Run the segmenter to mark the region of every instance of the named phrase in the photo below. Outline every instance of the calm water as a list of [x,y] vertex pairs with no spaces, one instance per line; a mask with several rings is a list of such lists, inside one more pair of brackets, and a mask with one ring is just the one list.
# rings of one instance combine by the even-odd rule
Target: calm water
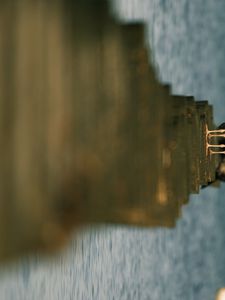
[[[78,241],[74,239],[66,250],[47,263],[37,257],[25,259],[17,265],[12,266],[10,270],[2,270],[0,284],[0,299],[7,300],[11,299],[18,300],[35,299],[33,300],[66,299],[87,300],[91,299],[102,300],[110,299],[153,300],[190,300],[213,299],[217,289],[225,284],[225,234],[225,220],[224,216],[225,206],[225,185],[219,190],[211,188],[205,190],[198,196],[191,197],[190,202],[183,210],[183,217],[178,221],[176,229],[172,230],[162,229],[152,230],[148,229],[144,230],[122,227],[102,227],[86,230],[79,234]],[[218,124],[225,119],[225,15],[225,1],[199,0],[114,0],[116,14],[125,21],[136,20],[143,20],[147,23],[146,40],[147,44],[151,43],[152,57],[156,66],[161,81],[171,83],[175,94],[182,94],[193,95],[198,99],[208,99],[214,106],[215,120]]]

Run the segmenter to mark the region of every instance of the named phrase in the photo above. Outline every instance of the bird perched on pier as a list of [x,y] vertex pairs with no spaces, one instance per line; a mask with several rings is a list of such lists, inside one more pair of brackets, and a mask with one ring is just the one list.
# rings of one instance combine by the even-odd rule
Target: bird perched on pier
[[[225,182],[225,148],[221,148],[221,153],[219,154],[221,159],[220,158],[220,162],[216,170],[216,179]],[[218,141],[220,145],[224,145],[225,143],[225,136],[218,138]],[[225,130],[225,122],[218,127],[219,130]]]
[[206,185],[204,185],[200,188],[204,188],[210,185],[216,181],[221,181],[225,182],[225,122],[224,122],[215,130],[208,131],[207,134],[207,138],[218,138],[218,144],[214,145],[210,144],[208,144],[208,147],[219,148],[220,150],[221,151],[216,151],[210,150],[210,153],[213,154],[218,154],[220,157],[219,165],[216,167],[215,174],[215,180],[211,182],[207,182],[209,183]]

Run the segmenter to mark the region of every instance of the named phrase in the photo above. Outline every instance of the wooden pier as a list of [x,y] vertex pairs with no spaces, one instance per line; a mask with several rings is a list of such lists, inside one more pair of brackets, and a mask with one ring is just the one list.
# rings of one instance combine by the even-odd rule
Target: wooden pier
[[188,198],[191,193],[198,193],[201,186],[215,179],[215,169],[218,162],[218,156],[208,156],[206,150],[206,124],[210,129],[214,129],[212,108],[207,101],[195,101],[194,97],[171,95],[170,86],[160,84],[150,60],[151,52],[145,44],[145,30],[143,24],[122,25],[112,17],[105,1],[33,1],[19,0],[12,3],[1,1],[0,8],[0,155],[0,259],[4,259],[39,249],[52,249],[63,243],[70,230],[83,224],[104,223],[126,224],[138,226],[160,226],[173,227],[181,213],[181,207],[188,202]]

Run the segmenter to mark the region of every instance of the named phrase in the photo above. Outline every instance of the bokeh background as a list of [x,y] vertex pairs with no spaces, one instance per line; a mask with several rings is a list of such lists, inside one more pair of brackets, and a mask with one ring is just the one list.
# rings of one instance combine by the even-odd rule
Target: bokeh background
[[[221,185],[220,189],[210,187],[201,191],[200,195],[190,197],[189,204],[183,208],[182,217],[178,222],[175,229],[144,229],[121,226],[102,226],[84,229],[75,235],[69,246],[58,254],[46,260],[36,255],[22,260],[9,266],[1,267],[0,274],[0,300],[47,300],[54,299],[97,300],[116,299],[123,300],[127,299],[136,300],[187,300],[214,299],[217,289],[225,285],[225,185]],[[112,4],[114,15],[123,22],[141,21],[146,23],[146,44],[149,48],[149,55],[154,64],[160,80],[171,84],[173,93],[178,94],[192,95],[199,100],[207,100],[214,105],[215,123],[219,124],[225,120],[225,1],[219,0],[113,0]]]

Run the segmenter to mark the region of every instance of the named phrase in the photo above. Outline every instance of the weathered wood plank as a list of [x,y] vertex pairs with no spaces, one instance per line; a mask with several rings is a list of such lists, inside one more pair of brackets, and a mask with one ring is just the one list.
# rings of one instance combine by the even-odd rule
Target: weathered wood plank
[[[20,0],[9,4],[5,2],[1,4],[0,33],[0,103],[1,177],[1,195],[0,258],[4,259],[36,248],[51,249],[64,242],[71,227],[93,222],[106,222],[121,223],[145,226],[174,226],[182,204],[187,202],[189,192],[196,191],[198,184],[206,183],[212,176],[213,163],[210,170],[205,155],[204,126],[208,121],[212,125],[212,113],[205,102],[201,109],[206,117],[202,120],[194,103],[181,96],[171,96],[169,88],[160,84],[149,61],[144,41],[144,28],[143,24],[120,25],[110,15],[105,1],[79,1],[65,5],[60,1],[50,2]],[[194,183],[190,184],[190,176],[195,176],[189,166],[189,156],[198,164],[198,157],[202,163],[195,171],[197,174]],[[191,123],[191,128],[197,132],[192,140],[189,129],[188,118]],[[194,152],[193,156],[188,155],[192,148]],[[193,112],[189,116],[189,108]],[[201,125],[201,133],[197,124]]]

